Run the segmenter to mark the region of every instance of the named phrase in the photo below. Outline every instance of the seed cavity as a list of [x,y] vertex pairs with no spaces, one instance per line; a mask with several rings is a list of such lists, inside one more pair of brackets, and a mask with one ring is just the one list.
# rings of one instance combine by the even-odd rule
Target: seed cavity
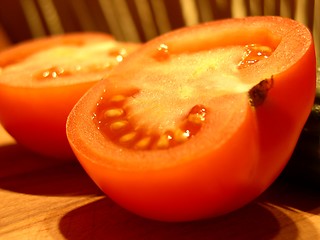
[[250,44],[245,46],[245,52],[242,58],[242,59],[238,65],[239,68],[245,68],[250,66],[256,63],[261,60],[266,59],[269,57],[270,57],[274,50],[271,47],[257,44]]
[[126,101],[134,95],[133,93],[127,95],[123,94],[114,95],[107,99],[101,98],[100,102],[97,105],[97,110],[94,114],[93,120],[97,126],[98,129],[108,138],[116,144],[127,148],[139,150],[157,150],[166,149],[177,146],[186,142],[196,134],[200,130],[206,119],[206,108],[202,105],[195,105],[186,115],[181,121],[176,129],[169,129],[163,133],[151,133],[143,126],[136,126],[128,116],[129,109],[125,109]]

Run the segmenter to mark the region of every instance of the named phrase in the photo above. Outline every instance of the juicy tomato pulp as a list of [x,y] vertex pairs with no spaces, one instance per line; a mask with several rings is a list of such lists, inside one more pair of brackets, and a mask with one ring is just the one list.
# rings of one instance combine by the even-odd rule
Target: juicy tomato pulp
[[[199,104],[192,106],[198,95],[188,96],[191,92],[199,90],[203,94],[208,94],[208,97],[216,91],[229,91],[229,89],[217,89],[217,81],[213,82],[214,86],[209,86],[209,82],[202,82],[207,86],[191,86],[194,84],[200,85],[200,83],[192,83],[192,78],[189,84],[179,89],[172,91],[168,99],[172,99],[173,95],[177,95],[182,100],[181,104],[188,105],[182,116],[174,116],[174,110],[170,110],[173,106],[168,103],[169,108],[163,117],[164,119],[160,119],[159,112],[154,109],[149,109],[152,111],[147,116],[156,112],[155,118],[149,118],[150,122],[139,125],[134,123],[140,120],[135,118],[132,114],[137,114],[137,109],[143,104],[139,98],[144,96],[146,102],[151,107],[155,104],[148,93],[145,97],[142,92],[138,90],[125,94],[120,94],[112,95],[102,99],[98,104],[94,119],[98,127],[106,136],[116,144],[124,147],[143,150],[158,149],[163,149],[175,146],[183,143],[197,134],[205,120],[207,111],[206,106]],[[218,52],[213,54],[212,58],[219,58],[221,54],[235,54],[240,53],[239,57],[238,69],[245,68],[258,61],[269,57],[273,51],[271,47],[252,44],[237,48],[225,49],[226,53]],[[253,105],[257,105],[259,101],[263,101],[264,97],[260,94],[266,94],[269,88],[259,91],[259,96],[250,95],[251,99]],[[176,55],[172,54],[169,64],[173,64],[175,57],[180,61],[181,54]],[[162,49],[159,49],[159,55],[155,56],[156,61],[162,60]],[[174,126],[163,126],[159,128],[166,120],[167,124],[177,122]],[[200,72],[208,69],[199,70],[194,68],[193,72],[199,71],[195,74],[205,74]],[[193,103],[188,104],[186,98],[190,98]],[[196,54],[190,58],[202,58]],[[160,95],[157,89],[156,90],[150,89],[155,93]],[[169,50],[166,45],[166,54],[169,54]],[[143,115],[147,106],[143,106]],[[136,106],[129,105],[136,101]],[[153,123],[159,118],[157,125]],[[157,106],[163,109],[166,106]],[[169,122],[165,119],[172,118]],[[215,67],[219,68],[219,62]],[[220,87],[225,88],[224,83]],[[134,101],[129,98],[136,98]],[[234,67],[230,61],[230,66]],[[239,86],[245,88],[249,86]],[[148,129],[153,125],[153,129]],[[166,64],[162,61],[161,65]],[[135,108],[133,111],[129,108]],[[186,78],[185,82],[189,82]],[[177,111],[181,111],[180,107]],[[164,93],[169,95],[169,92]]]
[[72,108],[84,93],[95,83],[104,77],[131,52],[137,48],[136,44],[116,42],[110,35],[99,33],[75,33],[40,39],[22,43],[0,53],[0,121],[4,127],[19,143],[32,150],[47,156],[63,159],[70,159],[74,156],[67,139],[65,125],[67,117]]
[[315,54],[311,34],[304,26],[292,20],[278,17],[251,17],[217,21],[174,31],[159,37],[143,45],[138,52],[131,55],[106,78],[88,91],[70,113],[67,123],[67,137],[77,157],[90,176],[104,192],[123,207],[145,217],[169,221],[182,221],[198,219],[225,214],[246,204],[258,196],[275,180],[286,164],[294,148],[300,133],[312,107],[315,93]]

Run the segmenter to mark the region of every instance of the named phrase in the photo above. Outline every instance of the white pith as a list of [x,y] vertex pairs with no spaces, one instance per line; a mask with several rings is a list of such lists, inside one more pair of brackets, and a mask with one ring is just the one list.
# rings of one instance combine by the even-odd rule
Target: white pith
[[205,105],[211,100],[222,95],[233,93],[248,91],[252,86],[241,81],[238,66],[245,53],[245,46],[230,46],[230,47],[201,52],[175,55],[170,56],[170,60],[153,63],[150,69],[147,64],[140,72],[135,79],[137,89],[141,89],[141,91],[128,100],[125,106],[128,110],[128,119],[136,124],[137,128],[142,127],[147,130],[147,133],[154,133],[161,134],[168,130],[175,130],[193,107],[200,104]]

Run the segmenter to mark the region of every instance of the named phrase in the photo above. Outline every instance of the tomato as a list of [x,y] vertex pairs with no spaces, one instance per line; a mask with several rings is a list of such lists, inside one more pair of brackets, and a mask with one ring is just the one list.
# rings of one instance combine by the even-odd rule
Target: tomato
[[241,19],[229,19],[205,23],[172,31],[149,41],[114,69],[111,74],[88,91],[73,108],[67,120],[67,135],[71,146],[83,167],[99,187],[112,199],[124,208],[144,217],[165,221],[188,221],[222,215],[239,208],[256,198],[275,180],[285,166],[295,146],[300,133],[312,107],[315,94],[315,55],[312,37],[308,29],[296,21],[279,17],[249,17]]
[[82,95],[95,83],[105,76],[129,53],[136,49],[139,44],[117,42],[110,35],[101,33],[72,33],[68,34],[49,37],[24,42],[0,53],[0,121],[4,127],[19,143],[32,150],[43,155],[61,159],[75,159],[67,139],[65,126],[67,117],[72,108]]

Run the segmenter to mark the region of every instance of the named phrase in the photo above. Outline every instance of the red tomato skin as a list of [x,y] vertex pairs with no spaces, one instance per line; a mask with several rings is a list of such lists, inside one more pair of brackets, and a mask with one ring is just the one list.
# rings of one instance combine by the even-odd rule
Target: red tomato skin
[[65,127],[67,117],[73,107],[81,97],[94,83],[90,82],[82,84],[71,85],[60,87],[34,88],[22,87],[15,87],[4,85],[0,86],[0,102],[6,103],[1,106],[0,121],[11,136],[13,136],[17,142],[26,148],[47,157],[64,160],[74,159],[75,157],[66,138]]
[[[224,144],[228,146],[229,151],[218,150],[216,155],[225,161],[214,161],[214,156],[208,156],[206,151],[204,154],[198,153],[189,153],[193,155],[196,154],[197,160],[195,161],[181,160],[182,163],[169,167],[159,169],[141,170],[143,171],[113,168],[103,163],[103,159],[94,159],[89,155],[83,152],[82,143],[83,139],[78,139],[77,148],[72,144],[74,151],[80,162],[86,171],[100,188],[112,199],[121,206],[137,214],[146,218],[172,222],[197,220],[225,214],[233,210],[241,207],[261,193],[261,189],[252,187],[255,183],[254,175],[259,152],[256,146],[257,138],[253,130],[256,123],[252,122],[238,128],[238,137],[230,139]],[[247,147],[246,158],[234,154],[242,151],[243,144]],[[244,121],[250,122],[252,112],[248,111],[248,116],[243,116]],[[190,141],[187,145],[183,147],[184,151],[188,151],[188,148],[192,148],[193,143]],[[230,165],[234,169],[232,174],[221,174],[222,171],[226,173],[230,171]],[[247,137],[245,140],[241,137],[244,133]],[[243,171],[234,171],[240,167]],[[247,166],[244,170],[242,166]],[[153,159],[156,161],[161,159]]]
[[[58,160],[76,160],[73,152],[66,137],[66,120],[71,110],[84,93],[98,81],[90,81],[85,82],[64,84],[61,78],[56,81],[62,81],[61,85],[55,85],[37,86],[37,83],[33,86],[8,85],[0,82],[0,122],[10,135],[14,137],[17,142],[28,149],[46,157],[54,158]],[[93,32],[85,33],[73,33],[32,40],[18,44],[7,50],[0,53],[0,67],[4,67],[19,62],[32,54],[52,47],[70,45],[81,46],[88,43],[96,43],[114,41],[113,37],[108,34]],[[119,47],[127,47],[129,53],[140,45],[133,43],[119,43]],[[30,73],[26,73],[28,78]]]
[[[91,118],[96,104],[106,88],[104,85],[113,81],[111,77],[93,87],[75,106],[68,118],[67,125],[67,133],[72,148],[83,167],[99,187],[111,198],[121,206],[141,216],[164,221],[188,221],[217,216],[231,212],[247,204],[259,196],[279,175],[288,161],[313,104],[315,93],[315,53],[311,35],[304,27],[289,20],[275,17],[254,17],[243,20],[245,25],[261,26],[283,37],[286,41],[279,40],[279,48],[266,64],[263,63],[253,67],[254,71],[243,74],[261,76],[274,78],[274,84],[263,104],[256,107],[252,107],[246,94],[239,96],[235,102],[243,109],[233,133],[232,137],[226,139],[223,145],[216,148],[208,143],[211,130],[209,121],[191,141],[163,152],[139,153],[135,151],[117,148],[100,134]],[[144,45],[138,54],[150,54],[151,49],[163,42],[188,42],[196,36],[206,45],[194,44],[188,50],[193,51],[211,44],[206,36],[221,26],[237,26],[239,20],[235,19],[209,23],[167,34]],[[126,77],[126,70],[134,72],[134,67],[130,68],[130,64],[140,61],[137,53],[130,56],[124,64],[116,68],[113,74]],[[286,38],[285,28],[302,35],[296,46],[290,46],[290,38]],[[277,56],[285,55],[287,40],[289,51],[294,49],[300,56],[277,62]],[[242,45],[254,36],[248,37],[243,34],[247,40],[239,40]],[[257,39],[268,42],[258,34]],[[226,38],[224,42],[234,41]],[[180,44],[181,49],[186,45]],[[171,157],[172,162],[166,160]],[[269,70],[270,61],[273,61]]]
[[[264,172],[274,172],[274,178],[271,182],[278,176],[286,165],[292,154],[307,118],[304,116],[309,116],[312,107],[314,103],[316,88],[316,61],[314,44],[312,43],[302,58],[294,64],[291,68],[275,77],[281,79],[281,81],[277,81],[265,102],[262,108],[256,108],[256,118],[259,125],[260,133],[260,138],[259,143],[261,150],[260,163],[256,173],[259,177],[259,182],[258,187],[263,189],[270,185],[270,177]],[[285,159],[285,161],[278,161],[278,159]]]

